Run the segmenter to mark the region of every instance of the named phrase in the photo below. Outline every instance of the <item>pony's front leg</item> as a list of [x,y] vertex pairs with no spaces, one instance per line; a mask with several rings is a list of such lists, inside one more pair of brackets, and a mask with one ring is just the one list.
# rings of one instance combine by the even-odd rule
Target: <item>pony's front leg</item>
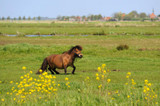
[[60,74],[60,73],[56,71],[56,68],[53,69],[53,70],[56,74]]
[[67,67],[65,67],[64,70],[65,74],[67,74]]
[[54,74],[54,72],[53,72],[51,67],[48,68],[51,73]]
[[72,74],[74,74],[76,68],[74,65],[72,66],[73,68]]

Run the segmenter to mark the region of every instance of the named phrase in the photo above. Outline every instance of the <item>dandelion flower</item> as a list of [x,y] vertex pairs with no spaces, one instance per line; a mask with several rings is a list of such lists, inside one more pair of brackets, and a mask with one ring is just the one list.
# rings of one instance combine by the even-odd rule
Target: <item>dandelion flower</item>
[[99,77],[96,77],[96,80],[100,80]]
[[131,72],[129,72],[126,74],[130,76],[131,74]]
[[27,68],[24,66],[21,68],[24,70]]
[[11,85],[13,82],[14,81],[10,81]]
[[130,98],[129,94],[127,97],[128,98]]
[[87,75],[86,79],[89,80],[89,77]]
[[102,86],[102,84],[98,86],[99,90]]
[[96,77],[100,76],[98,75],[100,74],[96,73]]
[[0,100],[3,102],[6,100],[2,99]]
[[70,80],[66,77],[65,80],[66,81]]
[[39,72],[42,73],[42,69],[40,69]]
[[108,84],[111,80],[112,79],[107,79]]
[[151,83],[148,83],[148,86],[151,86]]
[[149,83],[148,82],[148,80],[145,80],[145,84]]
[[30,71],[31,74],[34,72]]
[[101,71],[101,67],[98,67],[97,71],[98,69],[99,73]]
[[106,65],[107,64],[102,64],[103,69]]
[[127,78],[129,78],[128,74],[126,77]]

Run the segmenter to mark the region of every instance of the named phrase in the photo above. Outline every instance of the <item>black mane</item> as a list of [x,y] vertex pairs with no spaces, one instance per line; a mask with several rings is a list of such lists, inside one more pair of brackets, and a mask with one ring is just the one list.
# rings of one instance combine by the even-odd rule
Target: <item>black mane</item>
[[[79,45],[77,45],[71,48],[71,49],[67,51],[70,55],[72,51],[77,48],[78,50],[82,51],[82,47]],[[64,51],[63,53],[65,53]]]

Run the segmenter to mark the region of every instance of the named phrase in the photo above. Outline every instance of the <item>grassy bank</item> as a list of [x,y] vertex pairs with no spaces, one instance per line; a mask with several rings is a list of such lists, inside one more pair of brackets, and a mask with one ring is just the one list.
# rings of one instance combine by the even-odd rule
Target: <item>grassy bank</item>
[[[0,80],[0,100],[1,98],[0,104],[3,105],[69,105],[128,105],[134,104],[137,105],[158,105],[160,89],[159,90],[160,64],[160,53],[159,49],[160,45],[160,36],[145,36],[141,35],[135,36],[125,35],[113,35],[111,36],[64,36],[42,37],[0,37]],[[51,54],[58,54],[69,49],[72,46],[77,44],[82,45],[83,49],[82,54],[83,52],[84,58],[76,60],[75,65],[77,68],[75,72],[75,75],[71,75],[72,68],[68,68],[68,75],[64,75],[64,70],[57,70],[62,74],[56,75],[56,79],[51,78],[56,84],[53,88],[58,90],[51,93],[51,94],[34,91],[37,88],[33,88],[31,94],[26,94],[21,93],[16,96],[16,90],[13,94],[12,86],[14,89],[21,90],[24,88],[26,93],[31,88],[36,86],[30,78],[37,79],[37,80],[42,77],[48,78],[49,77],[35,75],[45,57]],[[148,84],[151,83],[150,89],[151,89],[156,93],[157,97],[153,99],[145,99],[146,95],[144,91],[144,87],[145,85],[144,80],[149,80]],[[102,63],[106,64],[106,70],[109,69],[110,70],[109,74],[105,74],[105,78],[103,81],[100,75],[102,74],[97,71],[97,67],[100,67]],[[28,81],[27,84],[32,83],[32,86],[26,87],[18,87],[16,83],[20,84],[20,80],[24,82],[21,76],[27,75],[27,73],[30,73],[26,79]],[[128,50],[119,51],[115,48],[121,44],[125,44],[129,46]],[[126,77],[127,72],[132,72],[128,79]],[[97,80],[96,72],[97,74],[98,72],[100,80]],[[131,79],[134,79],[135,85],[132,84]],[[22,68],[24,65],[27,69],[23,70]],[[65,79],[66,77],[70,79],[67,82]],[[39,83],[35,81],[35,83],[42,84],[46,85],[43,83]],[[69,87],[65,84],[69,82]],[[47,91],[52,88],[47,87]],[[107,82],[109,78],[112,81]],[[119,71],[111,71],[113,70],[121,70]],[[90,78],[87,80],[88,76]],[[134,87],[136,89],[131,89]],[[47,73],[50,75],[50,72]],[[98,86],[103,85],[100,87]]]

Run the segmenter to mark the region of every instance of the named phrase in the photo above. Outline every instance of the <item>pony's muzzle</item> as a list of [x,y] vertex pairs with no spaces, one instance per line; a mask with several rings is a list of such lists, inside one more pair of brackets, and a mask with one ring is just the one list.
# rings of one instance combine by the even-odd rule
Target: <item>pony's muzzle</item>
[[78,57],[81,58],[84,56],[82,54],[78,54]]

